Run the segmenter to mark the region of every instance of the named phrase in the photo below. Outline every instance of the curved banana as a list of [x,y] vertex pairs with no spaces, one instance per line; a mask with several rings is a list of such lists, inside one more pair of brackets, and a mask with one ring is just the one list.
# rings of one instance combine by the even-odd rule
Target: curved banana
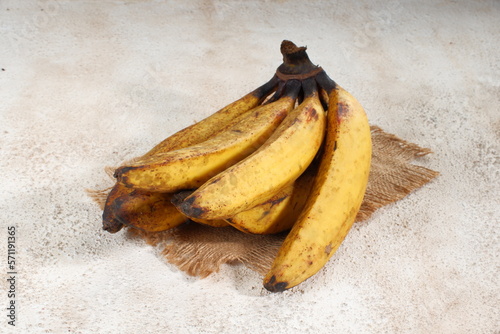
[[[271,268],[264,279],[264,287],[271,292],[280,292],[297,285],[313,275],[322,268],[338,248],[352,226],[362,201],[367,185],[372,151],[370,128],[365,112],[357,100],[346,91],[328,80],[328,87],[323,86],[329,93],[329,102],[327,134],[323,155],[311,195],[307,202],[304,210],[283,243]],[[321,86],[323,80],[317,79]]]
[[243,232],[255,234],[273,234],[285,231],[291,229],[304,206],[310,193],[317,170],[318,164],[316,158],[301,176],[294,182],[281,189],[269,199],[258,205],[248,210],[236,214],[236,215],[226,219],[229,224]]
[[255,108],[237,123],[205,141],[201,143],[181,149],[162,153],[158,153],[149,159],[140,162],[140,164],[120,167],[114,172],[117,180],[129,187],[158,192],[174,192],[179,190],[196,188],[218,173],[248,156],[260,147],[273,132],[293,108],[300,86],[296,83],[295,87],[292,86],[288,93],[275,102]]
[[[230,125],[243,115],[261,103],[277,86],[279,81],[275,75],[271,80],[256,89],[204,119],[170,136],[162,141],[141,157],[133,160],[137,162],[142,159],[146,159],[160,153],[183,148],[203,141],[219,131]],[[122,228],[122,224],[117,220],[113,213],[112,204],[117,197],[122,196],[133,191],[133,189],[126,188],[123,184],[117,182],[108,195],[102,217],[103,219],[103,229],[111,233],[116,233]]]
[[[210,220],[202,219],[190,218],[192,221],[200,224],[207,225],[213,227],[225,227],[230,225],[226,222],[227,221],[216,219],[218,220]],[[175,204],[182,202],[185,198],[191,194],[193,192],[190,190],[184,190],[173,194],[170,201],[172,206]]]
[[277,87],[279,81],[275,75],[271,80],[258,88],[226,106],[202,120],[181,130],[165,139],[154,147],[138,160],[156,155],[156,154],[179,149],[199,143],[207,139],[215,133],[223,129],[232,122],[235,118],[256,107]]
[[281,188],[297,179],[311,163],[322,142],[325,128],[325,113],[320,101],[314,80],[306,80],[302,82],[305,98],[301,104],[292,111],[278,127],[271,137],[253,154],[209,180],[178,205],[179,210],[190,217],[208,219],[225,219],[233,216],[237,213],[248,209],[264,201]]
[[119,197],[113,201],[112,208],[116,219],[127,226],[149,232],[157,232],[166,230],[178,226],[189,219],[178,211],[171,203],[172,194],[146,192],[139,190],[133,190],[132,192],[124,196]]
[[290,221],[286,218],[287,214],[286,209],[292,207],[291,202],[295,187],[295,183],[292,183],[279,190],[271,197],[263,202],[247,210],[238,213],[231,217],[224,219],[227,223],[239,230],[246,233],[257,234],[271,234],[280,232],[288,229],[292,226],[288,226]]

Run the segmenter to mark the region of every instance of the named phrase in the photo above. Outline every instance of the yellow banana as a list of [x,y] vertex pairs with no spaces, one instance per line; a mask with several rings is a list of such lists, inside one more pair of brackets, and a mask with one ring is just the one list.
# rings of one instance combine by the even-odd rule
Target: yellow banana
[[[167,138],[141,157],[114,171],[118,181],[109,194],[103,215],[103,227],[110,232],[117,232],[123,224],[151,232],[164,230],[179,225],[188,219],[212,226],[232,226],[249,233],[276,233],[291,228],[263,282],[268,291],[279,292],[294,287],[318,272],[337,250],[349,231],[357,215],[367,187],[372,151],[370,128],[366,115],[360,103],[344,89],[334,83],[319,66],[313,64],[308,58],[305,47],[298,47],[290,41],[282,41],[283,62],[269,82],[205,119]],[[291,98],[290,87],[302,85],[302,93],[295,108],[296,92]]]
[[[173,206],[171,202],[173,194],[161,193],[153,193],[140,190],[133,190],[132,192],[117,198],[113,201],[112,208],[117,221],[126,226],[149,232],[158,232],[167,230],[175,227],[187,221],[189,219],[181,213]],[[215,227],[229,226],[224,220],[206,220],[200,219],[195,222]]]
[[272,135],[258,150],[248,157],[209,180],[178,205],[179,210],[190,217],[206,219],[225,219],[233,216],[237,213],[248,209],[264,201],[281,188],[297,179],[310,164],[319,148],[323,139],[325,128],[325,113],[320,101],[314,80],[306,80],[302,82],[305,97],[302,103],[289,114]]
[[[218,220],[208,220],[204,219],[190,218],[192,221],[197,223],[214,227],[225,227],[230,225],[226,222],[227,221],[216,219]],[[190,190],[185,190],[175,193],[171,198],[171,203],[172,203],[176,204],[181,202],[188,196],[193,192]]]
[[231,123],[235,118],[256,107],[277,87],[279,80],[274,76],[271,80],[239,99],[226,106],[202,120],[170,136],[158,144],[145,154],[143,158],[151,157],[158,153],[166,152],[186,147],[202,142]]
[[114,214],[117,220],[127,226],[149,232],[157,232],[166,230],[178,226],[189,219],[178,211],[171,203],[172,194],[146,192],[139,190],[133,190],[132,192],[123,196],[119,197],[113,201],[112,208]]
[[315,159],[303,174],[294,182],[281,189],[269,199],[258,205],[248,210],[238,213],[234,216],[226,219],[229,224],[243,232],[255,234],[272,234],[282,232],[288,230],[292,227],[303,208],[310,193],[318,165]]
[[209,139],[201,143],[181,149],[157,154],[136,164],[120,167],[114,172],[117,180],[129,187],[158,192],[173,192],[185,189],[197,188],[213,176],[246,157],[258,149],[273,132],[293,108],[300,86],[296,81],[295,87],[291,84],[289,90],[278,101],[258,107],[247,113],[240,121]]
[[[163,152],[179,149],[202,142],[214,134],[228,126],[238,118],[261,103],[277,86],[279,81],[275,75],[271,80],[249,93],[201,121],[190,126],[170,136],[158,144],[140,158],[134,160],[148,159],[150,157]],[[117,233],[123,226],[116,218],[113,213],[112,205],[114,200],[118,197],[123,196],[127,193],[131,193],[133,189],[126,188],[123,184],[117,182],[108,195],[103,213],[103,229],[111,233]]]
[[329,101],[327,135],[319,169],[311,194],[303,211],[284,241],[270,270],[264,278],[264,287],[273,292],[280,292],[297,285],[313,275],[324,266],[329,259],[336,251],[352,226],[363,199],[367,184],[370,167],[372,145],[369,123],[362,107],[355,98],[328,78],[324,74],[317,77],[318,83],[329,92]]
[[252,208],[238,213],[231,217],[225,219],[229,224],[242,232],[256,234],[271,234],[280,232],[290,228],[289,223],[290,221],[285,217],[287,216],[286,209],[292,207],[291,202],[295,187],[295,183],[292,183],[279,190],[270,198]]

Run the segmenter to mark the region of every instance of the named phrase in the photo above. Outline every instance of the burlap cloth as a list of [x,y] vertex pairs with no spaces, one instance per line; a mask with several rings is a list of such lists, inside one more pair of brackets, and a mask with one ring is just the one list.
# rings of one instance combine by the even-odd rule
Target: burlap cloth
[[[167,261],[189,275],[201,277],[205,277],[219,270],[222,264],[232,264],[241,263],[263,275],[268,270],[279,248],[287,233],[275,235],[256,235],[246,234],[232,227],[211,227],[189,222],[174,229],[162,232],[150,233],[129,228],[126,235],[130,238],[140,238],[152,246],[159,248]],[[377,126],[372,126],[373,155],[368,187],[360,210],[357,216],[356,222],[365,221],[379,208],[401,199],[414,190],[421,187],[437,176],[438,172],[410,163],[417,158],[430,154],[431,150],[403,140],[391,134],[385,132]],[[98,196],[91,196],[103,208],[105,197],[102,193]]]

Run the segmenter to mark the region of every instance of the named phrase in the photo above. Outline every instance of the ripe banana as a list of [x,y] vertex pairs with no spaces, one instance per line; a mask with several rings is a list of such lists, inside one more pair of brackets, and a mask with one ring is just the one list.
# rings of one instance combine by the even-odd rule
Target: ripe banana
[[[277,88],[279,80],[275,75],[268,82],[204,119],[176,133],[165,139],[154,147],[140,158],[134,159],[136,162],[142,159],[147,159],[158,154],[169,151],[179,149],[202,142],[214,134],[222,130],[243,115],[264,101],[265,98]],[[116,233],[124,226],[118,221],[113,213],[113,202],[116,198],[132,192],[134,189],[128,189],[122,184],[117,182],[108,195],[103,212],[103,229],[111,233]]]
[[259,234],[273,234],[285,231],[291,229],[304,206],[311,190],[312,186],[318,167],[317,159],[315,159],[303,174],[294,182],[281,189],[269,199],[258,205],[248,210],[238,213],[235,216],[225,219],[230,225],[246,233]]
[[[129,193],[115,199],[112,203],[112,209],[117,221],[126,226],[149,232],[158,232],[167,230],[175,227],[187,221],[189,219],[178,211],[171,203],[173,194],[161,193],[153,193],[136,189]],[[225,221],[215,221],[199,220],[196,222],[215,227],[229,226]]]
[[324,266],[343,241],[354,221],[361,204],[367,185],[371,159],[371,137],[369,124],[363,108],[353,96],[322,74],[317,77],[318,83],[329,92],[329,101],[327,135],[319,169],[311,194],[303,211],[282,245],[270,270],[264,278],[264,287],[273,292],[280,292],[297,285],[313,275]]
[[292,198],[295,188],[295,181],[281,189],[270,198],[252,208],[238,213],[231,217],[225,219],[229,224],[242,232],[256,234],[270,234],[282,232],[290,228],[289,224],[293,224],[292,220],[288,219],[286,209],[291,207],[293,209]]
[[298,107],[291,111],[268,140],[253,154],[209,180],[178,205],[179,210],[189,217],[208,219],[225,219],[233,216],[237,213],[248,209],[264,201],[281,188],[297,179],[311,163],[322,142],[325,130],[325,113],[320,101],[315,81],[310,79],[302,82],[302,87],[304,91],[304,100]]
[[356,99],[327,76],[321,67],[314,65],[307,56],[305,47],[298,47],[290,41],[282,41],[283,62],[269,82],[202,121],[169,137],[140,158],[115,170],[118,181],[108,197],[103,215],[104,228],[111,232],[117,232],[123,224],[148,231],[159,231],[177,226],[188,219],[212,226],[225,226],[229,224],[246,233],[275,233],[291,229],[264,280],[264,287],[273,292],[283,291],[299,284],[319,271],[336,251],[352,226],[361,205],[367,185],[371,159],[371,140],[370,127],[364,110]]
[[153,156],[158,153],[166,152],[186,147],[202,142],[228,125],[237,117],[258,106],[277,87],[279,81],[275,75],[268,82],[242,97],[226,106],[202,120],[172,135],[161,142],[154,147],[143,156],[145,158]]
[[114,200],[112,204],[113,212],[117,220],[127,226],[149,232],[157,232],[166,230],[178,226],[189,219],[178,211],[171,203],[172,194],[146,192],[139,190],[133,190],[132,192]]
[[157,153],[153,156],[138,163],[118,168],[115,172],[115,176],[119,182],[129,187],[158,192],[173,192],[185,189],[197,188],[213,176],[246,157],[259,148],[274,131],[294,106],[301,85],[297,82],[290,82],[287,92],[280,99],[275,102],[260,106],[247,113],[240,121],[214,136],[199,144],[176,150],[162,153]]
[[[230,225],[226,222],[227,221],[217,219],[215,220],[209,220],[193,218],[190,218],[192,221],[197,223],[214,227],[225,227]],[[171,204],[173,207],[173,205],[181,202],[188,196],[193,192],[189,190],[184,190],[186,191],[181,191],[176,193],[172,195],[171,200]]]

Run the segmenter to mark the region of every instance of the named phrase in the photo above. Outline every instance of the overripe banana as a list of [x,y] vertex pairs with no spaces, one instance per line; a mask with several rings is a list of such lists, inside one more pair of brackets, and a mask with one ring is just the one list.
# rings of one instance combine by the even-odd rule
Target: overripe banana
[[286,185],[296,180],[311,163],[322,142],[325,130],[325,112],[320,102],[316,84],[312,78],[302,82],[302,88],[304,92],[304,101],[290,113],[266,142],[251,155],[233,166],[225,170],[209,180],[178,205],[179,210],[189,217],[208,219],[225,219],[250,208],[261,202]]
[[[162,193],[154,193],[135,189],[126,195],[116,198],[112,203],[112,209],[117,221],[126,226],[149,232],[158,232],[170,229],[180,225],[189,219],[181,213],[172,205],[171,201],[174,194]],[[221,220],[213,221],[204,220],[200,219],[195,222],[214,227],[229,226],[226,222]]]
[[[208,117],[170,136],[162,141],[141,157],[133,160],[137,161],[148,159],[162,153],[182,148],[202,142],[236,121],[245,114],[260,104],[277,88],[279,81],[275,74],[268,82],[237,100],[219,110]],[[117,233],[123,226],[116,218],[113,212],[113,202],[117,197],[124,196],[121,201],[125,201],[125,195],[130,193],[134,190],[127,188],[121,183],[117,182],[108,195],[102,217],[103,221],[103,229],[111,233]]]
[[139,190],[133,190],[132,192],[124,196],[119,197],[112,202],[112,208],[116,219],[126,226],[132,227],[138,229],[149,232],[157,232],[166,230],[178,226],[189,219],[178,211],[171,203],[172,194],[147,192]]
[[329,78],[321,67],[312,64],[307,55],[305,47],[298,47],[290,41],[282,41],[283,63],[277,69],[276,74],[268,83],[204,120],[169,137],[140,158],[114,171],[118,181],[109,195],[103,216],[105,228],[111,232],[117,231],[122,223],[149,231],[158,231],[176,226],[188,219],[213,226],[226,226],[226,222],[246,233],[275,233],[291,229],[264,281],[265,288],[273,292],[283,291],[297,285],[313,275],[324,266],[343,241],[356,217],[366,190],[371,159],[371,140],[370,129],[365,112],[357,100]]
[[277,101],[255,108],[235,124],[205,141],[182,149],[157,154],[136,164],[120,167],[114,172],[117,180],[129,187],[158,192],[173,192],[185,189],[197,188],[213,176],[246,157],[260,147],[279,125],[293,107],[299,91],[300,86],[299,82],[294,81],[289,83],[285,94]]
[[303,211],[284,241],[270,270],[264,278],[264,287],[273,292],[283,291],[297,285],[316,273],[336,251],[347,234],[355,219],[365,193],[369,175],[371,156],[371,138],[370,127],[365,112],[357,100],[346,91],[325,76],[318,76],[318,81],[329,93],[329,101],[327,135],[319,169],[311,194]]
[[295,191],[295,182],[294,182],[278,190],[273,196],[261,203],[247,210],[237,213],[233,216],[225,219],[229,224],[242,232],[256,234],[270,234],[282,232],[292,227],[288,225],[293,225],[293,220],[289,220],[286,210],[288,208],[293,208],[292,200],[292,196]]
[[294,182],[281,189],[270,198],[250,209],[236,214],[226,220],[230,225],[246,233],[259,234],[273,234],[285,231],[291,229],[304,206],[311,190],[312,186],[318,167],[317,159],[316,158],[301,176]]
[[242,97],[226,106],[202,120],[183,129],[167,138],[158,144],[145,154],[142,158],[147,158],[157,154],[182,148],[202,142],[228,125],[237,117],[254,108],[261,104],[264,100],[277,86],[279,82],[278,77],[274,76],[268,82]]
[[[214,227],[225,227],[230,225],[224,220],[217,219],[213,220],[190,218],[192,221],[197,223]],[[181,191],[176,193],[172,195],[170,205],[176,204],[181,202],[188,196],[193,192],[189,190],[186,191]]]

